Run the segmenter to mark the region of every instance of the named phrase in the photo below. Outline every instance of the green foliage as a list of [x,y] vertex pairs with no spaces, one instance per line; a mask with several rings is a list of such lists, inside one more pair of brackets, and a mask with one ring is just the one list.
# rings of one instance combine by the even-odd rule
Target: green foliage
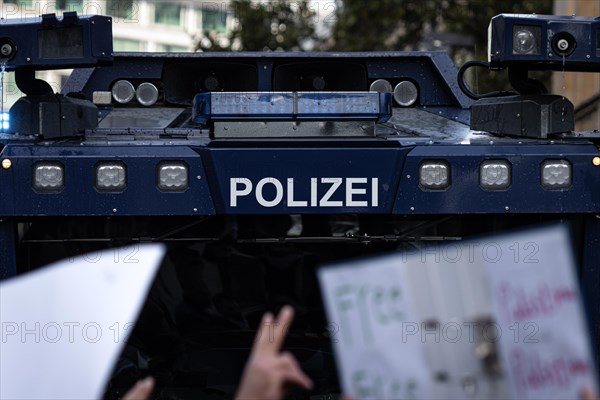
[[[500,2],[496,0],[470,0],[460,2],[459,6],[450,8],[445,16],[446,30],[452,32],[467,33],[473,36],[475,40],[475,45],[473,51],[473,58],[479,60],[487,60],[487,30],[489,22],[493,16],[502,13],[531,14],[552,14],[553,0],[504,0]],[[482,93],[497,90],[511,90],[506,71],[495,73],[490,73],[481,69],[477,75],[473,75],[470,83],[476,92]],[[549,88],[550,82],[550,73],[532,73],[530,76],[541,81]]]
[[[425,31],[456,33],[473,37],[474,43],[473,48],[453,48],[453,55],[456,62],[461,64],[468,59],[487,60],[487,29],[491,18],[499,13],[542,14],[552,14],[552,0],[447,0],[440,1],[426,0],[383,0],[366,2],[362,0],[344,0],[338,2],[337,21],[332,31],[332,40],[327,49],[335,51],[413,50],[417,50]],[[470,74],[470,83],[478,92],[485,92],[504,89],[509,89],[506,73],[491,73],[485,70],[478,70]],[[548,76],[539,77],[548,85]]]
[[[470,59],[487,60],[487,30],[490,19],[499,13],[552,14],[552,0],[370,0],[336,0],[335,22],[331,27],[331,37],[318,39],[315,34],[315,12],[308,0],[297,1],[275,0],[264,2],[252,2],[248,0],[233,0],[230,5],[236,21],[234,28],[225,38],[213,32],[206,32],[197,45],[197,50],[208,51],[280,51],[291,51],[306,50],[311,44],[315,50],[340,51],[418,50],[426,32],[441,32],[461,34],[473,38],[473,46],[452,48],[452,56],[459,65]],[[493,73],[480,69],[467,75],[470,84],[478,92],[510,89],[506,73]],[[543,75],[542,79],[547,85],[550,79]]]
[[232,0],[231,5],[236,22],[235,26],[228,36],[227,40],[221,40],[214,34],[207,31],[197,45],[197,50],[210,51],[229,51],[233,50],[256,51],[299,51],[304,50],[306,45],[314,38],[314,14],[309,8],[308,0],[296,1],[277,0],[264,3],[256,3],[249,0]]
[[357,0],[338,1],[337,20],[332,32],[333,44],[330,50],[339,51],[366,51],[415,49],[427,24],[435,26],[438,21],[438,16],[444,14],[453,1],[393,0],[367,1]]
[[548,14],[552,13],[552,0],[445,0],[441,1],[425,0],[383,0],[366,2],[362,0],[338,0],[337,21],[333,29],[333,44],[330,50],[341,51],[410,50],[416,49],[426,30],[441,31],[471,35],[475,40],[476,48],[484,53],[487,37],[487,28],[491,18],[499,13]]

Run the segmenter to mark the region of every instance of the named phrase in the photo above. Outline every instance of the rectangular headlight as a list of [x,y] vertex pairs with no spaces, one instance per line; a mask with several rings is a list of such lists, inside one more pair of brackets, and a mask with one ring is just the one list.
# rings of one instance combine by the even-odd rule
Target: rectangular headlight
[[428,161],[421,163],[419,171],[419,183],[421,188],[431,190],[439,190],[446,189],[450,183],[450,167],[448,163],[444,161]]
[[45,192],[60,192],[64,187],[64,168],[62,164],[58,162],[38,162],[33,167],[33,187],[36,191]]
[[158,165],[158,188],[163,191],[185,191],[188,187],[188,169],[187,164],[180,162],[164,162]]
[[127,185],[126,176],[126,169],[125,165],[119,162],[104,162],[96,165],[96,188],[101,191],[121,191],[125,189]]
[[486,160],[480,166],[480,186],[484,189],[490,190],[505,189],[511,185],[511,164],[506,160]]
[[542,163],[541,172],[541,180],[542,186],[546,189],[564,189],[570,187],[572,182],[571,175],[572,177],[571,165],[569,161],[565,160],[547,160]]

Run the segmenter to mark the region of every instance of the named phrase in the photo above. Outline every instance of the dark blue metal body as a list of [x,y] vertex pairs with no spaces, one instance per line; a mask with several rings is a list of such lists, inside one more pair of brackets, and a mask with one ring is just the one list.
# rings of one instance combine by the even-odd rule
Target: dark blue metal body
[[[278,76],[286,77],[286,66],[302,63],[326,63],[329,69],[359,64],[364,75],[360,78],[370,81],[381,78],[386,78],[395,80],[406,79],[416,82],[420,90],[420,103],[429,106],[449,106],[463,108],[467,107],[473,102],[459,90],[456,80],[456,67],[446,52],[379,52],[357,53],[259,53],[240,52],[236,53],[117,53],[112,67],[97,69],[93,72],[93,78],[88,80],[89,70],[75,70],[62,92],[81,91],[90,99],[94,90],[101,88],[108,89],[116,79],[160,79],[167,80],[174,77],[169,76],[175,65],[191,75],[175,82],[179,85],[190,85],[194,87],[193,83],[205,69],[230,68],[232,64],[244,72],[249,71],[253,74],[251,87],[246,91],[277,91],[290,89],[281,87],[282,83],[277,80]],[[367,86],[361,90],[369,90]]]
[[[12,160],[13,166],[2,174],[0,187],[12,187],[12,190],[1,190],[0,197],[2,204],[0,214],[4,216],[41,216],[154,215],[192,215],[194,207],[200,215],[211,215],[215,213],[211,195],[200,157],[191,148],[179,146],[167,147],[163,146],[133,147],[98,146],[86,147],[74,145],[62,146],[42,146],[20,145],[5,147],[2,152],[3,156]],[[155,173],[159,160],[174,160],[187,162],[193,179],[190,189],[182,193],[160,192],[156,187]],[[101,161],[108,161],[116,159],[123,160],[128,168],[128,188],[122,193],[99,192],[95,188],[94,166]],[[38,193],[32,189],[32,177],[31,168],[36,161],[52,161],[61,162],[65,168],[65,189],[59,193]]]
[[[0,173],[0,215],[7,217],[32,216],[108,216],[254,214],[422,214],[520,213],[537,214],[560,213],[600,213],[599,169],[591,163],[598,152],[595,146],[582,144],[469,146],[465,145],[402,147],[389,142],[371,142],[369,147],[345,146],[339,142],[307,142],[293,146],[245,147],[248,143],[228,143],[227,147],[215,148],[208,145],[134,146],[90,146],[55,144],[45,146],[7,145],[0,154],[0,158],[12,160],[13,167]],[[231,203],[231,179],[246,178],[255,185],[263,178],[272,178],[282,183],[284,195],[276,205],[265,207],[258,203],[254,189],[249,195],[239,196],[234,207]],[[94,186],[94,168],[97,163],[117,159],[125,163],[128,173],[128,187],[121,193],[97,191]],[[65,189],[59,193],[39,193],[32,189],[32,166],[39,161],[58,161],[65,166]],[[189,166],[190,186],[185,192],[161,192],[156,185],[156,170],[159,163],[172,160],[183,161]],[[479,168],[482,161],[506,159],[512,164],[512,186],[502,191],[483,190],[479,184]],[[573,167],[573,184],[569,190],[546,190],[541,185],[540,166],[545,159],[567,159]],[[426,160],[447,160],[451,167],[451,187],[441,191],[423,190],[419,185],[419,164]],[[352,195],[352,201],[363,202],[366,206],[348,206],[346,178],[367,178],[366,183],[356,185],[356,189],[364,189],[365,193]],[[311,179],[319,179],[315,194],[320,201],[331,188],[329,202],[311,204]],[[272,202],[277,195],[274,185],[265,185],[261,197]],[[343,183],[334,190],[331,184],[321,182],[321,178],[341,178]],[[377,192],[373,195],[374,178]]]
[[91,66],[112,61],[113,50],[112,41],[112,18],[98,15],[78,17],[72,13],[67,13],[62,17],[57,17],[53,14],[46,14],[40,18],[0,19],[0,43],[9,45],[12,52],[6,60],[5,69],[10,70],[20,67],[39,69],[46,69]]
[[[75,70],[63,92],[80,91],[90,100],[96,91],[109,91],[112,83],[122,78],[134,82],[150,81],[160,84],[164,100],[163,107],[188,112],[188,118],[148,127],[128,125],[91,130],[83,137],[57,141],[44,141],[39,138],[0,134],[0,160],[11,160],[10,168],[0,170],[0,277],[15,275],[17,231],[15,223],[49,216],[64,217],[268,215],[303,214],[363,214],[385,216],[423,216],[484,214],[494,216],[566,215],[580,217],[586,224],[582,263],[586,301],[594,328],[598,326],[600,303],[598,296],[598,224],[595,218],[600,211],[600,169],[592,160],[600,155],[596,143],[583,137],[563,137],[545,141],[494,137],[484,132],[470,132],[468,126],[468,111],[471,101],[458,90],[455,67],[445,53],[321,53],[315,54],[240,53],[236,54],[125,54],[116,56],[113,67]],[[322,62],[324,75],[346,68],[362,72],[355,76],[365,92],[375,79],[387,79],[393,83],[406,79],[415,83],[419,91],[418,100],[412,108],[394,107],[393,116],[381,132],[366,138],[256,139],[214,139],[209,133],[189,121],[196,77],[215,71],[239,71],[245,78],[243,87],[223,87],[225,91],[300,90],[286,86],[304,64],[316,69]],[[65,169],[64,189],[57,193],[38,193],[32,187],[32,166],[39,161],[59,162]],[[95,189],[95,166],[100,162],[116,160],[124,164],[127,171],[127,188],[121,192],[102,192]],[[509,188],[498,191],[483,190],[479,183],[480,165],[486,160],[510,161],[512,182]],[[163,161],[183,162],[187,165],[189,188],[182,192],[162,192],[157,187],[157,167]],[[544,160],[567,160],[572,167],[572,186],[563,190],[547,190],[542,187],[540,167]],[[444,160],[450,167],[450,186],[443,191],[425,190],[419,185],[419,165],[426,160]],[[100,107],[101,118],[118,111],[143,120],[155,110],[134,105]],[[340,91],[357,90],[354,82],[338,81]],[[263,180],[260,193],[256,189]]]

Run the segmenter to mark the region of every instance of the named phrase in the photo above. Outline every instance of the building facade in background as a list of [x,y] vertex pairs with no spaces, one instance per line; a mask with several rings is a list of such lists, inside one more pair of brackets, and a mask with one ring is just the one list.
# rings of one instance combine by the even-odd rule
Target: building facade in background
[[[66,11],[75,11],[79,14],[97,14],[113,16],[113,43],[115,51],[176,52],[194,51],[196,43],[204,33],[225,40],[233,22],[228,0],[193,0],[182,1],[160,0],[0,0],[1,5],[0,14],[1,18],[24,18],[37,17],[46,13],[55,13],[59,15]],[[14,82],[13,74],[6,74],[4,80],[3,107],[6,112],[21,95]],[[51,84],[55,91],[60,91],[71,70],[39,71],[38,76]]]
[[[185,1],[167,0],[0,0],[0,18],[21,18],[36,17],[46,13],[56,13],[60,15],[66,11],[75,11],[81,14],[99,14],[114,16],[113,26],[114,46],[115,51],[134,51],[167,52],[193,51],[198,40],[204,35],[209,35],[212,39],[227,40],[227,33],[234,27],[234,13],[228,0],[189,0]],[[575,105],[576,130],[591,130],[600,128],[600,73],[566,73],[558,72],[553,75],[552,92],[569,98]],[[567,15],[596,16],[600,15],[600,0],[554,0],[554,13],[558,15]],[[5,112],[22,94],[16,87],[12,74],[6,74],[4,80],[4,89],[2,95],[2,108]],[[57,92],[67,80],[70,71],[39,71],[39,77],[49,82]]]
[[[552,93],[563,95],[574,103],[575,111],[576,130],[583,131],[600,130],[600,73],[585,73],[555,72],[553,75],[553,84]],[[600,16],[600,0],[554,0],[554,13],[558,15]]]

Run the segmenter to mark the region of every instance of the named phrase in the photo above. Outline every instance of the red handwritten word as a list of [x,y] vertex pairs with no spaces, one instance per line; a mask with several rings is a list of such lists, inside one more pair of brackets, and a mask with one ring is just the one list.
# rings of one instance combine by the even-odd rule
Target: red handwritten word
[[528,293],[525,288],[511,286],[510,282],[501,282],[498,289],[500,302],[502,307],[508,313],[507,317],[512,320],[517,320],[529,319],[541,316],[547,316],[555,314],[562,304],[574,301],[577,297],[577,293],[573,290],[567,287],[556,287],[552,288],[547,285],[541,286]]
[[537,353],[527,353],[522,349],[513,349],[510,354],[510,367],[516,380],[518,394],[523,394],[530,390],[536,390],[548,388],[567,388],[576,377],[590,373],[590,365],[584,360],[576,358],[567,358],[563,356],[542,360]]

